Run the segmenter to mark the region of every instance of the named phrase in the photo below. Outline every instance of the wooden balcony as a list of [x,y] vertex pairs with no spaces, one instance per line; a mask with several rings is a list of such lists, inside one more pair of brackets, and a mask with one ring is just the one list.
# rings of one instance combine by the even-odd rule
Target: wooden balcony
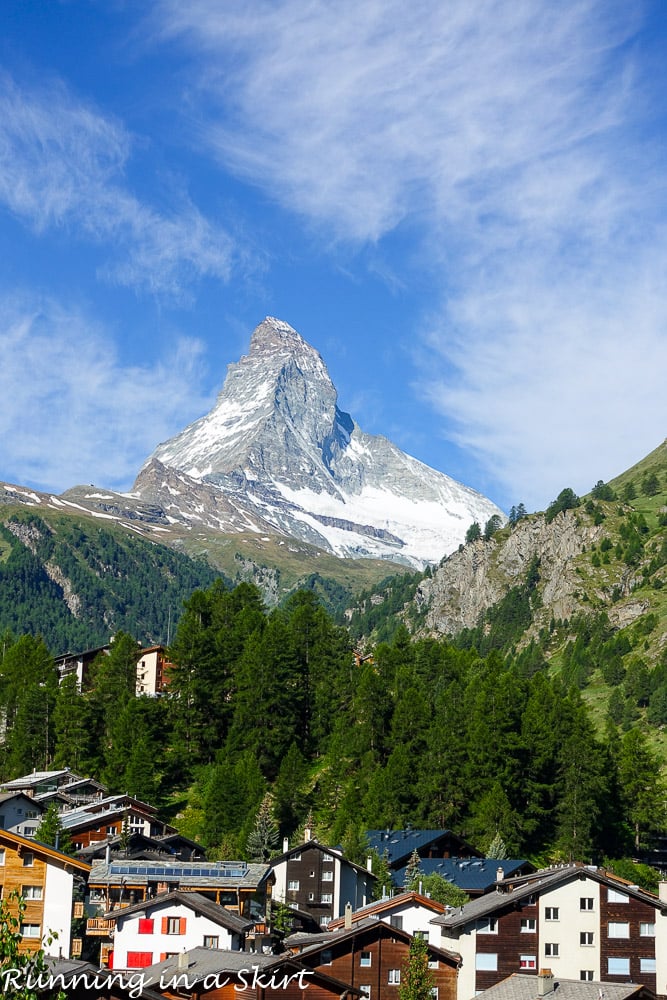
[[115,924],[114,920],[102,918],[88,918],[86,926],[86,934],[90,936],[109,936]]

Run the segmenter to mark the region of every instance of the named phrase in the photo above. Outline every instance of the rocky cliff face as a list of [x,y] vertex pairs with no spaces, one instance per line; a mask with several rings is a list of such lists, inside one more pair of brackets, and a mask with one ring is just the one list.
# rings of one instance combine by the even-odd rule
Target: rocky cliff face
[[437,635],[453,634],[464,628],[476,627],[484,611],[498,602],[510,588],[523,582],[528,568],[535,556],[539,559],[540,589],[545,618],[567,619],[584,607],[581,601],[582,579],[578,571],[579,557],[602,537],[604,528],[595,525],[578,511],[571,510],[560,514],[548,525],[543,515],[535,515],[520,521],[506,537],[471,543],[445,560],[431,579],[426,579],[421,583],[415,599],[421,608],[426,608],[425,631]]
[[268,317],[253,332],[248,355],[230,366],[214,409],[171,439],[158,446],[141,471],[132,490],[135,497],[160,507],[169,519],[228,531],[253,531],[277,533],[316,545],[339,556],[387,558],[417,567],[436,562],[459,544],[472,521],[485,522],[500,510],[480,494],[411,458],[385,438],[365,434],[350,416],[337,407],[337,393],[320,355],[289,324]]

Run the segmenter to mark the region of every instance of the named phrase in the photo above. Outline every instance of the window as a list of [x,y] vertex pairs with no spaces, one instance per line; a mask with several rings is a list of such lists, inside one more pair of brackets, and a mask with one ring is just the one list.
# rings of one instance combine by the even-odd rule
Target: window
[[395,928],[401,930],[403,929],[403,915],[395,915],[390,917],[390,925]]
[[26,837],[34,837],[36,830],[36,826],[25,826],[22,834]]
[[493,953],[477,953],[475,957],[475,968],[479,971],[497,971],[497,954]]
[[43,887],[36,885],[26,885],[22,887],[21,894],[25,900],[41,900],[43,897]]
[[324,853],[322,857],[323,862],[331,862],[334,860],[332,855],[328,854],[329,853]]
[[537,967],[536,955],[520,955],[520,970],[535,970]]
[[370,967],[372,959],[371,958],[371,953],[368,951],[361,951],[360,958],[360,966],[365,967]]
[[312,869],[309,873],[309,877],[314,878],[315,876],[315,871],[313,870]]
[[315,893],[313,892],[309,892],[308,897],[309,902],[313,902],[315,898]]
[[640,958],[640,973],[656,973],[656,958]]
[[536,928],[536,918],[522,918],[520,928],[522,933],[531,933],[535,932]]
[[32,851],[27,851],[23,854],[22,861],[23,867],[32,867],[34,864],[34,855]]
[[127,964],[128,968],[144,968],[151,965],[153,957],[152,952],[139,952],[129,951],[127,954]]
[[608,936],[611,938],[629,938],[629,922],[609,922],[608,924]]
[[580,981],[593,981],[594,975],[594,970],[581,970],[579,975]]
[[22,937],[27,938],[36,939],[40,938],[40,924],[25,923],[21,923],[21,933]]
[[321,958],[322,964],[327,965],[332,965],[332,949],[325,949],[321,954]]
[[321,904],[331,904],[333,901],[333,893],[322,893],[321,898]]
[[204,935],[203,942],[203,947],[211,949],[219,949],[219,936],[213,935]]
[[393,985],[399,985],[401,981],[401,973],[400,969],[388,969],[388,984]]
[[592,946],[594,943],[594,933],[589,931],[580,932],[580,946]]
[[630,959],[625,957],[608,957],[608,975],[630,975]]
[[655,937],[655,923],[651,922],[640,922],[639,929],[640,936]]
[[545,920],[550,921],[555,921],[559,920],[559,907],[545,907]]
[[594,908],[594,897],[580,897],[580,911],[592,911]]
[[5,864],[5,849],[0,849],[0,865],[4,866]]
[[545,956],[550,957],[559,957],[559,943],[545,943]]
[[439,964],[438,960],[433,959],[433,960],[429,959],[428,963],[428,968],[434,970],[438,969],[439,968]]
[[478,933],[497,933],[497,922],[495,918],[486,918],[488,919],[478,921]]
[[322,872],[322,881],[327,882],[333,882],[334,876],[333,870],[326,870]]
[[298,891],[300,887],[300,883],[299,880],[288,880],[288,891]]
[[186,918],[172,917],[162,917],[161,929],[163,934],[174,935],[180,935],[185,934],[186,928]]
[[[415,930],[412,936],[416,939],[421,940],[428,942],[429,935],[428,931],[422,930]],[[397,929],[402,929],[401,927]]]
[[320,919],[320,926],[325,927],[327,927],[329,923],[330,923],[332,918],[331,917],[331,916],[326,915],[328,916],[322,916]]
[[301,854],[300,852],[298,853],[293,855],[289,860],[297,862],[297,861],[301,861]]
[[432,987],[430,991],[431,999],[432,1000],[438,1000],[438,987]]
[[154,923],[153,919],[145,918],[140,918],[138,922],[138,934],[152,934],[154,929]]
[[608,888],[607,898],[608,902],[621,903],[625,904],[629,902],[629,898],[627,894],[623,893],[611,888]]

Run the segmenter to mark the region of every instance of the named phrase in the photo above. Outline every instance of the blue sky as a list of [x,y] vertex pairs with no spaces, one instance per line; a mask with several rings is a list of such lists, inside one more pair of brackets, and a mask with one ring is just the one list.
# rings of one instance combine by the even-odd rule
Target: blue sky
[[288,321],[321,352],[339,392],[339,403],[369,433],[384,433],[410,454],[480,490],[507,509],[515,502],[540,510],[566,485],[581,492],[620,473],[667,436],[666,19],[661,2],[471,0],[363,0],[158,0],[141,4],[119,0],[4,0],[0,14],[0,435],[0,479],[57,492],[82,481],[126,490],[153,447],[211,408],[228,364],[246,352],[253,327],[269,314]]

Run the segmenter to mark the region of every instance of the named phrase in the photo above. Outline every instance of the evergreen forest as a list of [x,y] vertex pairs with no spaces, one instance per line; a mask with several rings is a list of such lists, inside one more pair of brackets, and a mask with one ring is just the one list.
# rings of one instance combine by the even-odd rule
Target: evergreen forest
[[412,638],[402,625],[358,664],[348,630],[337,624],[312,590],[297,591],[278,608],[266,609],[259,589],[247,582],[232,588],[219,579],[187,598],[169,651],[174,665],[168,694],[159,698],[135,697],[136,638],[128,632],[118,633],[108,655],[98,657],[82,693],[71,677],[58,686],[51,651],[41,637],[4,632],[0,694],[4,726],[0,770],[3,780],[36,769],[65,766],[100,778],[112,789],[155,803],[184,834],[204,842],[212,858],[252,857],[257,814],[269,815],[278,833],[292,837],[308,822],[322,841],[342,843],[352,858],[363,858],[365,829],[411,825],[454,830],[484,851],[501,839],[509,856],[544,863],[573,859],[589,862],[636,855],[664,825],[664,794],[660,764],[642,728],[608,721],[603,730],[596,726],[578,685],[560,673],[538,668],[522,653],[477,646],[472,642]]

